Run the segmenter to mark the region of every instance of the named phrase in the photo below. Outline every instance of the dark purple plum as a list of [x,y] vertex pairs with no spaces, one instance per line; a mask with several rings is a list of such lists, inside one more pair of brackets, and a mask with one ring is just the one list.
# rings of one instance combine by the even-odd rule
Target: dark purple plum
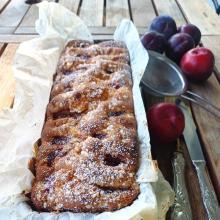
[[192,49],[195,45],[193,38],[189,35],[184,33],[179,33],[174,35],[169,39],[167,48],[166,53],[167,56],[171,59],[178,64],[180,61],[182,57],[188,50]]
[[194,40],[195,44],[196,47],[198,45],[201,39],[201,33],[198,27],[192,24],[185,24],[178,28],[178,32],[181,33],[185,33],[189,34]]
[[141,41],[144,47],[148,50],[152,50],[157,52],[162,53],[166,50],[167,42],[166,38],[161,34],[157,32],[153,31],[146,33],[141,37]]
[[175,22],[173,18],[169,16],[165,15],[161,15],[163,16],[158,16],[155,18],[153,20],[150,26],[150,30],[152,31],[156,31],[164,35],[167,40],[173,35],[177,33],[177,27]]

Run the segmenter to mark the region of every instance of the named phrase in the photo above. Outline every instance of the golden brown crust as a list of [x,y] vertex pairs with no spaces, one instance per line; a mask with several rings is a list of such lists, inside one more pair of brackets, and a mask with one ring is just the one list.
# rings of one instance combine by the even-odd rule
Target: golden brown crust
[[85,41],[71,41],[67,45],[62,54],[58,65],[51,94],[51,98],[47,108],[45,124],[41,136],[41,141],[36,158],[36,177],[32,189],[31,198],[33,203],[38,210],[59,211],[70,210],[76,212],[95,212],[110,211],[122,208],[132,203],[139,193],[139,187],[135,180],[137,165],[137,134],[133,106],[131,72],[128,51],[123,43],[111,41],[95,44]]

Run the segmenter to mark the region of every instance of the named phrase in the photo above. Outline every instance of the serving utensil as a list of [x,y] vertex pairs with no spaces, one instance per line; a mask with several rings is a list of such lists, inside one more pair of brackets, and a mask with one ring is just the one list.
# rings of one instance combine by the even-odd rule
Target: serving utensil
[[220,118],[220,109],[212,104],[207,100],[192,91],[188,90],[188,85],[187,81],[182,73],[181,69],[172,61],[170,59],[163,55],[153,51],[148,51],[149,55],[149,61],[142,79],[141,84],[148,92],[154,95],[159,96],[179,96],[192,102],[200,106],[216,116]]
[[206,168],[206,163],[202,150],[196,130],[196,127],[192,118],[186,106],[183,102],[178,102],[178,106],[180,107],[184,114],[185,120],[185,127],[184,132],[183,132],[188,151],[197,174],[201,191],[203,201],[207,214],[209,220],[217,220],[217,213],[219,210],[218,206],[218,202],[214,191],[212,187],[205,170]]
[[171,220],[190,220],[192,219],[192,215],[190,203],[188,193],[185,182],[185,160],[182,152],[180,151],[176,151],[172,160],[173,173],[174,179],[173,183],[173,187],[175,194],[175,200],[173,205],[171,209],[171,217],[170,215]]

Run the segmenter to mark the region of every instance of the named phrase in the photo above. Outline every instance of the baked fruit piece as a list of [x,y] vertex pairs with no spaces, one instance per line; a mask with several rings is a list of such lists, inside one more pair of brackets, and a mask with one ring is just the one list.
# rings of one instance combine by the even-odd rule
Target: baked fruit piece
[[60,58],[55,76],[50,99],[47,109],[45,122],[41,137],[41,144],[37,151],[35,169],[36,167],[36,177],[33,184],[31,195],[31,199],[37,210],[46,211],[62,211],[69,210],[75,212],[99,212],[116,210],[130,205],[139,193],[139,186],[136,182],[135,176],[138,164],[137,133],[133,105],[131,70],[129,63],[129,54],[124,44],[112,41],[95,44],[85,41],[74,40],[67,44]]

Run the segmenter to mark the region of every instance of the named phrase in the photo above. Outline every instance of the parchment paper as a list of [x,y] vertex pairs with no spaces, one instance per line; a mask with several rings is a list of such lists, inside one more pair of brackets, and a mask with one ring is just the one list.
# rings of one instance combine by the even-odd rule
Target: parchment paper
[[[173,193],[168,183],[167,183],[160,174],[158,179],[157,171],[151,158],[149,139],[146,117],[140,93],[139,86],[140,80],[143,74],[148,61],[148,54],[141,44],[137,31],[132,22],[127,20],[123,20],[116,30],[114,38],[125,42],[128,48],[131,60],[132,73],[133,77],[133,93],[136,119],[138,123],[138,134],[140,145],[140,167],[137,174],[137,180],[140,184],[141,193],[132,205],[114,212],[106,212],[99,214],[80,214],[68,212],[58,214],[50,213],[38,213],[32,210],[26,202],[27,198],[23,196],[22,192],[30,190],[33,177],[32,173],[28,169],[28,161],[33,155],[32,149],[35,142],[40,136],[43,124],[46,107],[47,106],[53,77],[59,57],[66,43],[71,39],[83,39],[92,41],[92,37],[84,23],[74,14],[59,4],[44,2],[39,4],[39,19],[36,23],[36,29],[40,37],[20,44],[15,56],[13,65],[16,82],[16,94],[13,109],[6,109],[0,113],[0,219],[90,219],[100,220],[103,219],[131,219],[135,220],[144,219],[163,219],[166,212],[173,200]],[[153,185],[149,182],[155,182]]]

